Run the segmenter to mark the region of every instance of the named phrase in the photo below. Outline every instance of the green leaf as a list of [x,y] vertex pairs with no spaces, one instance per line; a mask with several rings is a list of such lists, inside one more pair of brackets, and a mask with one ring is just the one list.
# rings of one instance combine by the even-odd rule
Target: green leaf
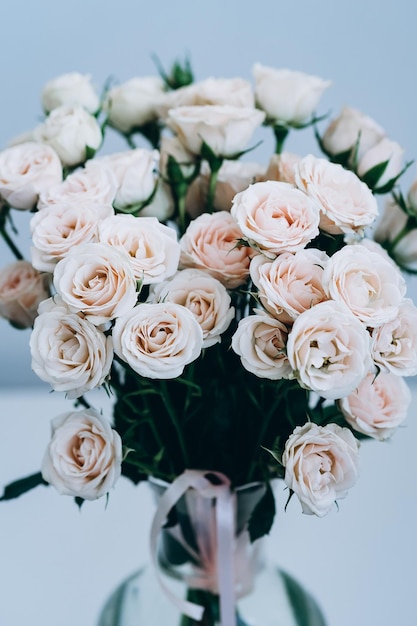
[[82,498],[78,496],[77,495],[74,499],[75,502],[80,510],[85,500]]
[[200,154],[202,158],[206,160],[209,164],[210,168],[212,172],[217,172],[220,168],[223,162],[223,157],[217,156],[213,151],[209,145],[203,140]]
[[36,487],[39,485],[49,485],[43,478],[41,472],[39,472],[18,480],[10,484],[5,487],[3,495],[0,499],[0,501],[14,499]]
[[366,183],[370,189],[374,189],[377,186],[378,182],[384,173],[389,163],[389,159],[376,165],[369,170],[361,177],[362,181]]
[[88,145],[86,145],[85,150],[86,157],[85,158],[86,161],[93,158],[94,157],[96,153],[96,149],[95,149]]
[[275,501],[271,486],[268,482],[265,493],[255,508],[249,521],[248,528],[251,542],[252,542],[270,532],[276,512]]
[[305,591],[298,582],[285,572],[280,571],[287,593],[288,598],[290,603],[297,626],[327,626],[323,615],[318,605],[312,596]]

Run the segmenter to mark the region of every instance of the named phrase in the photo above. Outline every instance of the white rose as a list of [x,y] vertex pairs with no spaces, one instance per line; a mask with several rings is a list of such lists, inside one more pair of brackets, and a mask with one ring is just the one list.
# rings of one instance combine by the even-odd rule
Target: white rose
[[376,145],[379,141],[385,137],[385,132],[374,120],[355,109],[350,107],[344,107],[338,117],[331,121],[322,138],[323,146],[327,153],[333,156],[348,154],[348,157],[352,157],[354,149],[357,150],[357,159],[361,159],[365,153]]
[[216,279],[206,272],[196,269],[185,269],[180,271],[169,281],[164,282],[152,288],[149,301],[154,302],[174,302],[183,306],[190,310],[198,322],[203,332],[203,347],[207,348],[221,341],[221,335],[226,331],[234,317],[234,309],[231,305],[231,299],[225,287]]
[[117,189],[117,183],[114,177],[110,172],[100,168],[83,168],[75,171],[66,177],[64,181],[41,192],[37,206],[39,210],[50,205],[74,203],[78,204],[89,203],[87,204],[95,203],[100,205],[107,204],[112,205]]
[[282,460],[285,470],[285,481],[287,485],[298,497],[302,507],[303,513],[316,515],[322,517],[328,513],[336,500],[346,497],[348,491],[356,482],[358,475],[358,454],[359,444],[349,429],[341,427],[333,423],[323,427],[308,421],[303,427],[298,426],[286,442],[285,449]]
[[295,376],[302,387],[315,391],[322,397],[333,400],[347,395],[355,389],[371,368],[370,345],[370,337],[365,327],[344,305],[331,301],[327,301],[318,304],[299,315],[295,321],[288,338],[287,347],[287,355]]
[[[375,240],[383,244],[393,242],[397,236],[405,226],[409,217],[394,200],[391,199],[386,202],[382,217],[378,224],[374,234]],[[416,269],[417,263],[417,229],[412,229],[403,237],[394,248],[394,253],[396,262],[405,268]]]
[[160,223],[156,217],[136,217],[120,214],[102,221],[99,226],[99,240],[113,246],[119,247],[128,252],[133,273],[137,281],[142,281],[145,285],[160,282],[171,276],[177,271],[181,250],[174,230]]
[[286,183],[274,181],[254,183],[234,197],[231,213],[249,244],[264,252],[275,256],[285,251],[294,252],[305,247],[308,243],[318,235],[319,213],[318,209],[305,193]]
[[42,90],[41,97],[43,109],[47,113],[62,105],[71,105],[82,106],[90,113],[95,113],[99,107],[99,99],[91,83],[91,77],[88,75],[83,75],[76,72],[72,72],[58,77],[47,82]]
[[39,194],[62,181],[62,168],[60,160],[55,151],[49,146],[29,142],[12,147],[0,152],[0,196],[11,206],[17,209],[26,210],[32,209],[37,203]]
[[154,76],[144,77],[133,78],[126,82],[109,90],[106,97],[103,109],[108,112],[110,125],[123,133],[128,134],[137,128],[155,120],[157,117],[157,106],[164,93],[164,83],[161,78]]
[[377,375],[369,373],[354,392],[339,401],[339,406],[346,420],[356,431],[379,440],[383,440],[389,438],[395,430],[406,418],[412,399],[410,389],[402,378],[389,373],[381,373]]
[[14,325],[20,328],[27,328],[32,326],[37,314],[38,305],[43,300],[48,298],[49,294],[47,276],[41,274],[35,270],[31,264],[23,260],[19,260],[1,269],[0,274],[0,316],[8,320]]
[[358,162],[357,169],[357,173],[361,178],[365,178],[373,168],[382,163],[387,162],[385,169],[375,183],[371,184],[373,189],[382,189],[387,185],[392,184],[402,171],[403,167],[403,159],[404,149],[396,142],[392,141],[387,138],[383,138],[375,145],[367,151]]
[[272,180],[290,183],[290,184],[295,185],[295,167],[301,159],[299,155],[287,152],[282,152],[284,153],[272,155],[265,176],[265,180]]
[[30,224],[32,239],[31,257],[33,266],[40,271],[53,272],[57,262],[61,259],[75,246],[85,243],[98,241],[98,227],[100,220],[107,218],[114,214],[112,206],[108,204],[103,205],[82,203],[77,204],[73,202],[67,203],[63,201],[61,203],[48,205],[32,217]]
[[103,243],[88,243],[73,247],[64,258],[59,261],[55,268],[54,275],[54,286],[57,292],[73,312],[83,312],[86,318],[95,325],[101,325],[129,311],[135,306],[137,298],[136,289],[136,281],[130,265],[129,255],[125,251]]
[[287,327],[281,322],[262,312],[257,311],[255,315],[249,315],[241,320],[232,339],[232,347],[235,353],[240,356],[243,367],[250,372],[261,378],[266,378],[272,380],[278,380],[290,377],[292,370],[286,355],[286,345],[288,333]]
[[346,245],[334,254],[329,260],[323,273],[323,284],[330,298],[346,305],[356,317],[369,327],[375,327],[394,319],[398,314],[399,306],[403,299],[406,291],[406,283],[398,268],[389,260],[379,253],[361,244]]
[[99,413],[93,409],[84,409],[80,411],[70,411],[60,415],[52,420],[52,436],[42,462],[42,476],[44,480],[54,486],[61,495],[68,495],[82,498],[86,500],[94,500],[106,494],[114,485],[121,474],[122,452],[122,444],[119,434],[111,428],[110,423]]
[[276,69],[263,66],[259,63],[254,65],[253,72],[255,80],[255,95],[258,106],[267,113],[267,118],[277,123],[293,125],[301,124],[311,118],[324,91],[331,83],[318,77],[285,69]]
[[55,297],[41,304],[30,339],[30,346],[32,358],[32,369],[40,379],[50,384],[53,390],[65,392],[70,399],[78,398],[85,393],[102,385],[109,374],[113,357],[112,340],[81,315],[76,313],[72,313],[60,299]]
[[37,127],[34,132],[37,141],[47,144],[55,150],[64,166],[73,167],[85,162],[87,158],[87,147],[96,150],[100,147],[102,140],[102,133],[99,124],[94,116],[90,114],[81,106],[62,105],[50,113],[43,124]]
[[139,217],[155,217],[161,222],[167,221],[173,214],[175,210],[175,202],[169,185],[165,183],[161,177],[160,177],[157,183],[156,190],[150,202],[147,204],[140,210]]
[[113,331],[114,349],[117,355],[131,367],[137,373],[142,376],[154,379],[172,379],[181,376],[185,366],[198,358],[201,353],[203,341],[203,334],[200,326],[192,313],[186,308],[175,303],[148,303],[140,304],[127,314],[117,318]]
[[217,157],[230,158],[246,149],[255,129],[263,123],[264,113],[253,108],[224,105],[202,105],[198,106],[179,107],[170,110],[168,115],[167,124],[177,135],[187,149],[194,154],[199,155],[204,141]]
[[362,234],[365,228],[373,223],[378,214],[378,208],[376,200],[371,191],[354,173],[345,169],[339,164],[331,163],[325,159],[315,158],[311,154],[300,161],[296,168],[296,173],[295,177],[297,186],[308,194],[321,209],[320,228],[329,234],[352,234],[357,233]]

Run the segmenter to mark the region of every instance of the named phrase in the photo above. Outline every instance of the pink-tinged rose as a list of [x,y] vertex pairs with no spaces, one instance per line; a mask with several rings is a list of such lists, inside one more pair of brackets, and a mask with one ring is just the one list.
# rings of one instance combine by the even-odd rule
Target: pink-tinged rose
[[258,63],[254,65],[253,72],[255,80],[255,94],[257,105],[266,112],[267,118],[275,123],[297,125],[309,120],[313,116],[323,92],[329,87],[331,83],[315,76],[286,69],[276,69],[264,66]]
[[34,132],[36,140],[50,146],[55,150],[64,166],[71,167],[84,163],[87,158],[87,147],[97,151],[102,142],[102,134],[100,126],[95,117],[86,111],[82,106],[62,105],[51,112],[43,124],[37,127]]
[[198,217],[190,223],[180,242],[181,247],[180,268],[194,268],[204,270],[216,278],[228,288],[232,289],[244,284],[248,280],[250,259],[253,254],[252,250],[245,246],[237,247],[238,242],[242,237],[242,233],[230,213],[222,211],[211,214],[205,213]]
[[312,514],[323,517],[330,511],[336,500],[346,497],[348,491],[355,483],[358,477],[358,459],[359,443],[348,428],[344,428],[332,423],[325,426],[319,426],[309,421],[303,426],[296,427],[286,443],[281,463],[285,466],[285,481],[290,490],[296,494],[300,501],[303,513]]
[[280,154],[274,154],[271,158],[265,176],[265,180],[271,180],[290,183],[290,184],[295,185],[295,167],[301,159],[299,155],[287,152],[284,152]]
[[278,380],[290,377],[292,370],[286,355],[286,345],[288,334],[288,329],[283,323],[263,312],[257,312],[253,315],[249,315],[240,320],[238,327],[232,339],[232,347],[235,353],[239,355],[244,368],[259,377],[274,380]]
[[197,359],[201,353],[203,342],[203,333],[199,324],[192,312],[182,305],[170,302],[164,303],[148,303],[140,304],[127,314],[117,318],[113,331],[113,340],[115,353],[137,373],[141,376],[153,379],[172,379],[181,376],[186,365]]
[[65,392],[70,399],[78,398],[87,392],[98,387],[104,383],[110,372],[113,357],[112,340],[81,315],[70,311],[60,298],[56,297],[43,302],[39,308],[39,314],[35,321],[34,327],[30,340],[30,346],[32,358],[32,369],[40,379],[50,384],[55,391]]
[[87,169],[79,169],[67,176],[65,180],[58,185],[52,186],[45,190],[40,194],[37,206],[38,210],[40,210],[51,205],[75,203],[78,204],[97,204],[102,205],[107,204],[112,205],[116,194],[117,186],[115,178],[109,172],[99,168],[89,168]]
[[398,308],[398,312],[395,318],[372,331],[372,357],[378,368],[385,372],[390,372],[399,376],[413,376],[417,374],[417,309],[411,299],[405,298],[400,304]]
[[126,82],[109,90],[107,94],[103,108],[107,113],[109,117],[109,124],[121,132],[128,134],[137,128],[157,119],[157,106],[164,95],[164,83],[161,78],[154,76],[133,78]]
[[386,167],[377,180],[372,186],[373,189],[382,189],[387,185],[392,185],[403,169],[403,159],[404,149],[397,143],[387,138],[383,138],[374,146],[368,150],[358,162],[356,171],[359,177],[366,179],[371,170],[377,166],[386,162]]
[[31,210],[36,204],[40,193],[62,182],[62,168],[60,160],[57,154],[51,147],[32,142],[26,142],[0,152],[0,195],[11,207],[22,210]]
[[49,297],[49,293],[47,276],[36,271],[31,264],[23,260],[19,260],[1,269],[0,276],[0,316],[8,320],[15,326],[19,328],[28,328],[32,326],[37,314],[38,305],[43,300]]
[[395,265],[381,254],[361,244],[346,245],[333,255],[327,263],[323,276],[323,284],[330,298],[346,305],[356,317],[369,327],[373,328],[394,319],[398,314],[399,306],[403,299],[406,291],[406,283],[401,273]]
[[108,493],[121,475],[122,451],[122,444],[119,434],[111,428],[109,421],[93,409],[84,409],[80,411],[70,411],[62,414],[53,419],[51,423],[52,429],[51,439],[44,456],[41,469],[43,479],[56,488],[61,495],[67,495],[82,498],[86,500],[94,500]]
[[129,255],[125,251],[104,243],[88,243],[73,247],[63,259],[59,261],[55,268],[53,281],[55,289],[72,312],[82,312],[88,320],[95,325],[100,325],[128,312],[135,306],[137,300],[136,285],[136,279],[131,268]]
[[376,375],[370,372],[354,392],[339,401],[339,406],[346,420],[354,430],[379,440],[384,440],[390,437],[396,429],[406,418],[412,399],[410,390],[403,378],[390,373],[380,373]]
[[79,203],[62,201],[61,203],[48,205],[34,215],[31,220],[30,225],[33,245],[31,249],[32,263],[37,270],[53,273],[56,264],[74,247],[83,243],[98,242],[98,228],[100,221],[113,215],[114,211],[110,204],[97,204],[85,201]]
[[295,321],[288,338],[287,347],[287,355],[296,379],[302,387],[317,392],[321,397],[332,400],[341,398],[352,392],[371,369],[372,363],[370,353],[370,337],[364,325],[342,304],[330,300],[318,304],[299,315]]
[[253,282],[258,289],[258,297],[263,306],[275,317],[286,323],[291,323],[304,311],[319,303],[328,299],[322,284],[323,271],[329,257],[322,251],[312,248],[307,248],[294,253],[282,253],[272,261],[261,255],[256,256],[251,262],[250,269],[250,274]]
[[201,153],[202,145],[204,141],[216,156],[226,158],[232,158],[237,154],[245,150],[254,132],[262,123],[264,119],[264,113],[253,108],[224,105],[203,105],[201,106],[186,106],[170,109],[167,121],[167,125],[175,132],[179,139],[190,152],[197,155]]
[[355,109],[350,107],[344,107],[339,116],[332,120],[325,132],[322,138],[323,146],[327,153],[333,156],[341,155],[349,153],[348,157],[352,165],[352,156],[356,151],[356,158],[361,159],[367,151],[374,147],[377,143],[385,137],[385,132],[374,120]]
[[57,77],[47,82],[42,90],[41,96],[42,106],[45,112],[48,113],[54,109],[62,105],[71,105],[82,106],[90,113],[94,113],[98,110],[100,102],[98,97],[91,83],[91,77],[88,75],[83,75],[76,72],[72,72]]
[[154,302],[172,302],[182,305],[191,311],[198,322],[203,332],[203,349],[221,342],[221,335],[226,331],[234,317],[235,308],[231,306],[231,299],[223,284],[206,272],[198,269],[185,269],[180,271],[170,280],[153,287],[150,294],[149,301]]
[[136,218],[131,215],[119,214],[102,221],[99,226],[99,240],[112,246],[121,248],[129,254],[132,270],[136,279],[146,285],[163,281],[177,272],[181,251],[175,231],[171,228],[160,223],[156,217],[142,217]]
[[320,228],[330,234],[363,234],[365,228],[373,223],[378,214],[378,208],[376,200],[368,186],[364,183],[351,171],[345,169],[340,165],[309,155],[300,161],[296,169],[296,183],[299,188],[305,191],[321,210]]
[[[398,234],[402,231],[406,224],[408,217],[398,204],[391,199],[386,202],[382,217],[378,224],[374,234],[375,240],[383,244],[389,244],[395,241]],[[397,263],[406,268],[413,269],[417,269],[417,229],[411,229],[394,247],[393,252]]]
[[283,252],[294,252],[303,248],[319,234],[319,210],[303,191],[298,190],[288,183],[273,181],[254,183],[234,197],[231,214],[236,221],[245,238],[251,246],[273,257]]

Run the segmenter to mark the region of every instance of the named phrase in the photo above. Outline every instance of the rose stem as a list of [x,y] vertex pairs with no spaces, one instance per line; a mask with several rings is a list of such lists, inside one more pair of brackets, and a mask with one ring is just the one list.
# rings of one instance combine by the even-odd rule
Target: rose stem
[[189,465],[188,453],[186,448],[185,443],[181,430],[177,417],[175,410],[172,405],[169,398],[169,394],[164,380],[160,380],[160,384],[162,392],[161,396],[166,409],[173,425],[175,429],[180,447],[182,454],[185,467],[186,469]]

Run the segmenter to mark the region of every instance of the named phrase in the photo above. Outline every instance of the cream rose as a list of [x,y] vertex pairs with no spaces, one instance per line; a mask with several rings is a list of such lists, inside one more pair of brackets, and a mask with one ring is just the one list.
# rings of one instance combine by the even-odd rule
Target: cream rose
[[204,270],[216,278],[228,288],[232,289],[244,284],[249,276],[250,256],[254,253],[246,246],[237,247],[238,240],[242,237],[242,233],[230,213],[222,211],[211,214],[204,213],[190,223],[184,235],[180,240],[181,249],[180,268],[195,268]]
[[346,420],[356,431],[379,440],[383,440],[389,438],[400,424],[405,420],[412,400],[410,389],[403,379],[390,373],[380,373],[376,375],[370,372],[353,393],[339,401],[339,406]]
[[23,260],[19,260],[2,268],[0,272],[0,316],[8,320],[15,326],[19,328],[27,328],[32,326],[37,314],[38,306],[42,300],[48,298],[49,293],[47,276],[41,274],[35,270],[31,264]]
[[197,359],[201,353],[203,341],[203,333],[199,324],[192,312],[183,306],[175,303],[148,303],[140,304],[128,313],[118,318],[113,329],[114,352],[137,373],[142,376],[153,379],[172,379],[181,376],[186,365]]
[[366,152],[358,162],[356,171],[359,177],[366,179],[372,169],[381,164],[386,162],[386,167],[377,180],[372,184],[372,188],[377,190],[382,189],[386,186],[391,187],[403,169],[403,159],[404,149],[397,143],[387,138],[383,138],[375,145]]
[[196,269],[185,269],[180,271],[169,281],[164,282],[152,288],[149,301],[154,302],[174,302],[183,306],[190,310],[198,322],[203,332],[203,349],[211,346],[221,341],[221,335],[226,331],[234,317],[234,309],[231,305],[231,299],[225,287],[216,279],[206,272]]
[[271,158],[265,176],[265,180],[271,180],[285,182],[295,185],[295,167],[302,158],[296,154],[285,152],[279,154],[274,154]]
[[288,338],[287,347],[287,355],[295,376],[302,387],[315,391],[322,397],[332,400],[346,396],[354,390],[370,370],[372,364],[370,354],[370,337],[364,325],[342,304],[330,300],[318,304],[299,315],[295,321]]
[[83,75],[76,72],[72,72],[57,77],[47,82],[42,90],[41,97],[42,105],[45,112],[48,113],[62,105],[71,105],[82,106],[90,113],[95,113],[99,107],[99,99],[91,83],[91,77],[88,75]]
[[256,102],[261,109],[266,112],[267,118],[277,123],[293,125],[298,125],[311,119],[323,93],[331,83],[318,77],[285,69],[275,69],[256,63],[253,68],[253,72],[256,84],[255,89]]
[[62,168],[60,160],[57,154],[51,147],[32,142],[28,142],[6,149],[0,153],[0,196],[12,207],[22,210],[30,210],[37,204],[39,194],[62,181]]
[[81,315],[70,311],[60,298],[55,297],[43,302],[39,308],[39,314],[36,319],[30,341],[30,346],[32,358],[32,369],[40,379],[50,384],[55,391],[65,392],[70,399],[78,398],[85,393],[102,385],[109,374],[113,357],[112,340]]
[[135,277],[131,269],[129,255],[124,251],[104,243],[88,243],[73,247],[64,258],[59,261],[55,268],[53,281],[55,289],[69,307],[72,312],[83,312],[86,318],[95,325],[104,324],[118,316],[125,314],[135,306],[137,298]]
[[154,76],[133,78],[124,83],[109,90],[106,97],[104,105],[104,110],[108,113],[110,125],[123,133],[128,134],[139,127],[157,119],[157,106],[164,94],[164,83],[161,78]]
[[[407,215],[395,201],[390,199],[386,202],[382,217],[378,224],[374,234],[375,240],[381,243],[392,243],[405,226],[408,219]],[[396,262],[407,268],[416,269],[417,263],[417,229],[412,229],[403,237],[394,248],[394,252]]]
[[43,459],[41,468],[43,479],[55,487],[61,495],[68,495],[82,498],[86,500],[94,500],[106,494],[114,485],[121,474],[122,452],[122,444],[119,434],[111,428],[110,423],[99,413],[93,409],[84,409],[80,411],[69,411],[58,416],[52,420],[52,432],[51,439]]
[[78,170],[67,176],[65,180],[59,184],[48,188],[41,192],[37,206],[38,210],[40,210],[51,205],[75,203],[77,204],[92,203],[103,205],[105,204],[112,205],[116,194],[117,187],[117,183],[111,172],[100,168],[85,168]]
[[358,456],[359,444],[349,429],[341,427],[332,423],[322,427],[308,421],[304,426],[297,426],[286,443],[281,463],[285,466],[285,481],[290,490],[296,494],[300,501],[303,513],[312,514],[323,517],[330,511],[336,500],[346,497],[348,491],[356,482],[358,475]]
[[267,181],[253,184],[235,196],[231,210],[232,215],[249,244],[269,255],[275,256],[285,251],[294,252],[303,248],[318,235],[319,213],[318,209],[305,193],[286,183],[274,181]]

